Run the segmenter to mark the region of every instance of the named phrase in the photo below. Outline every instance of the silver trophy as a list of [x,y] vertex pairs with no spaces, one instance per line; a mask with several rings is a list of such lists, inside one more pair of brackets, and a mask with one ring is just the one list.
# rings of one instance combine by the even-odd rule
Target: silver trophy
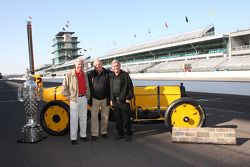
[[24,125],[22,129],[22,133],[23,137],[22,142],[29,143],[33,143],[41,141],[43,139],[42,134],[42,128],[40,124],[38,122],[38,116],[37,109],[38,103],[42,98],[42,88],[39,88],[34,80],[34,79],[30,73],[31,72],[27,70],[26,76],[26,80],[21,87],[18,88],[18,100],[24,103],[25,114],[26,116],[25,120],[26,124]]

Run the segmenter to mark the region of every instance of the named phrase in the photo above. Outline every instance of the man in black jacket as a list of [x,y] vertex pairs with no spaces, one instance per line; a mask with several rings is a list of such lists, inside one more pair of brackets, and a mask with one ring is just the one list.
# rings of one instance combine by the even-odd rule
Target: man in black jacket
[[[119,61],[118,60],[114,60],[113,62],[112,60],[112,70],[113,72],[110,79],[110,92],[111,106],[113,106],[115,123],[116,123],[117,133],[118,133],[116,137],[115,136],[115,140],[118,140],[124,138],[126,134],[126,141],[131,141],[132,137],[132,130],[131,123],[132,125],[131,118],[130,101],[134,96],[133,88],[133,84],[131,79],[128,73],[122,70],[121,69],[121,65]],[[124,133],[124,127],[126,131]]]
[[91,140],[94,141],[98,139],[99,133],[99,121],[98,116],[100,110],[101,118],[101,133],[102,137],[107,138],[108,136],[107,131],[108,125],[110,98],[110,77],[111,71],[104,68],[103,67],[101,60],[97,59],[94,62],[94,70],[90,71],[88,75],[91,94],[90,101],[89,99],[89,104],[91,107],[91,136],[92,134]]

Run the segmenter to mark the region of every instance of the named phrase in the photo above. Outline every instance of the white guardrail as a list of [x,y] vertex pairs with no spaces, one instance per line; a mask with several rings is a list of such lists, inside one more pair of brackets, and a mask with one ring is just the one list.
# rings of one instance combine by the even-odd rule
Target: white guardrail
[[213,72],[186,72],[166,73],[151,73],[135,74],[131,74],[131,78],[133,79],[152,80],[179,80],[206,81],[242,81],[242,82],[246,81],[250,81],[250,71],[217,71]]

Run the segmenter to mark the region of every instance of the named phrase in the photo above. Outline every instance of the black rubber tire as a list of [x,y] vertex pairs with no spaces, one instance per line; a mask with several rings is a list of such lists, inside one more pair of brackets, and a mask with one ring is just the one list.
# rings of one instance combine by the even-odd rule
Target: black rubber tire
[[[40,118],[41,124],[44,130],[50,134],[56,136],[60,136],[64,135],[69,132],[70,126],[70,112],[69,114],[70,109],[68,105],[65,103],[61,101],[59,101],[53,100],[55,101],[51,101],[46,104],[41,111],[40,116]],[[47,110],[51,107],[53,106],[58,106],[62,108],[67,112],[68,118],[68,124],[65,128],[60,131],[55,131],[51,129],[46,125],[45,118],[45,114]]]
[[206,115],[205,111],[201,106],[195,99],[188,97],[184,97],[176,100],[172,103],[170,105],[167,110],[165,114],[165,123],[168,130],[172,131],[173,124],[172,126],[171,122],[171,119],[172,113],[176,107],[179,107],[177,106],[184,104],[182,103],[186,103],[194,106],[198,111],[201,116],[200,123],[199,121],[198,127],[201,127],[205,126],[206,119]]

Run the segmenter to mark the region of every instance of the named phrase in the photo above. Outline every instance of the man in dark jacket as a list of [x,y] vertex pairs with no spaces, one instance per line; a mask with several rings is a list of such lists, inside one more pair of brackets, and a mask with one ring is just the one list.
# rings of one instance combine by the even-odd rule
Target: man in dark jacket
[[110,81],[109,76],[110,78],[111,71],[104,68],[103,68],[101,60],[97,59],[94,62],[94,70],[90,71],[88,75],[89,81],[89,85],[91,93],[91,98],[90,96],[89,104],[91,107],[91,133],[92,135],[91,140],[94,141],[98,139],[99,133],[99,121],[98,116],[100,110],[101,118],[101,133],[102,137],[106,138],[108,137],[107,132],[108,125],[110,98]]
[[[131,141],[132,137],[132,130],[131,123],[132,125],[131,118],[130,101],[134,96],[133,88],[133,84],[131,79],[128,73],[122,70],[121,69],[121,65],[119,61],[115,59],[112,63],[112,70],[113,72],[110,79],[110,92],[111,106],[113,106],[115,123],[116,123],[117,133],[118,133],[116,137],[115,136],[115,140],[118,140],[124,138],[126,134],[126,141]],[[126,131],[124,133],[124,127]]]

